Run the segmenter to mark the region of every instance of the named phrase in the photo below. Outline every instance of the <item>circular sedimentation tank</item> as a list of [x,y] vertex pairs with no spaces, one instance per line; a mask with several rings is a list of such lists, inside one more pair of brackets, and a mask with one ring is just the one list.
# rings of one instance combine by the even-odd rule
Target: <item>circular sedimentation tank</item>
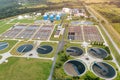
[[7,48],[9,44],[6,42],[0,42],[0,50],[3,50]]
[[102,62],[94,62],[92,65],[92,69],[95,74],[99,77],[100,77],[104,79],[108,79],[112,80],[112,78],[114,78],[116,74],[116,72],[114,68],[110,65],[106,63]]
[[42,45],[44,46],[40,46],[37,48],[37,52],[40,54],[48,54],[48,53],[52,52],[53,48],[52,46],[46,45]]
[[81,56],[83,54],[83,50],[81,48],[75,47],[70,47],[66,49],[67,54],[71,56]]
[[80,76],[84,74],[86,70],[85,64],[82,62],[78,60],[70,60],[64,63],[64,70],[67,75],[74,76]]
[[106,58],[109,54],[108,53],[105,49],[99,48],[90,48],[88,51],[89,55],[96,58],[101,58],[102,59]]
[[20,53],[26,53],[32,50],[33,49],[33,45],[31,44],[26,44],[19,46],[17,49],[17,51]]

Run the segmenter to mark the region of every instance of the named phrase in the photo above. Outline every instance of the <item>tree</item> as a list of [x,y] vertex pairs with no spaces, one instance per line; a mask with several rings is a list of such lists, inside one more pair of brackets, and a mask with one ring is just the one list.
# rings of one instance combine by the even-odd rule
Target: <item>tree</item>
[[68,56],[66,54],[62,54],[60,58],[60,60],[64,62],[68,60]]
[[58,68],[59,68],[63,65],[62,64],[59,60],[59,62],[57,62],[55,67]]
[[97,77],[94,78],[88,75],[86,75],[85,80],[101,80],[99,79],[101,78]]

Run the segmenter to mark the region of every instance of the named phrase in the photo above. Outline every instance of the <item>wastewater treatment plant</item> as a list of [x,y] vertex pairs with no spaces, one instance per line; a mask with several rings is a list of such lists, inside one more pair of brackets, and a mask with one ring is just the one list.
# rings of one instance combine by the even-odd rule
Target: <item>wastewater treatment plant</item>
[[[108,24],[113,22],[105,18],[101,14],[106,14],[108,13],[98,12],[104,10],[98,9],[105,5],[107,7],[116,3],[111,2],[114,0],[97,0],[101,2],[95,2],[91,0],[42,0],[17,0],[19,5],[15,8],[19,7],[18,12],[12,11],[10,18],[10,14],[6,14],[7,18],[1,17],[2,13],[0,6],[0,63],[0,80],[120,80],[120,52],[119,43],[115,41],[117,41],[116,37],[111,34],[116,32],[109,31],[109,29],[105,26],[108,26],[112,30]],[[110,13],[113,16],[117,16],[117,11],[116,14]],[[96,7],[92,6],[96,4]],[[11,16],[14,14],[16,14],[15,16]],[[113,23],[116,25],[119,23]],[[13,9],[11,6],[11,11]],[[4,4],[7,1],[5,0]],[[102,4],[102,6],[99,5]],[[20,11],[23,10],[23,12]],[[0,2],[2,5],[1,1]],[[15,4],[17,3],[12,3]]]

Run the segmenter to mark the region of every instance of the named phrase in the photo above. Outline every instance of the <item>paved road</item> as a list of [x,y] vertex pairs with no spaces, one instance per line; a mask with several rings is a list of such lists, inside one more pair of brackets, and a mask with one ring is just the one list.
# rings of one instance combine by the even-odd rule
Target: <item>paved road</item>
[[57,48],[57,50],[54,57],[52,66],[49,78],[48,79],[48,80],[52,80],[52,78],[55,66],[57,57],[60,50],[61,51],[63,49],[65,42],[64,41],[64,37],[66,30],[65,28],[63,36],[61,42],[60,40]]

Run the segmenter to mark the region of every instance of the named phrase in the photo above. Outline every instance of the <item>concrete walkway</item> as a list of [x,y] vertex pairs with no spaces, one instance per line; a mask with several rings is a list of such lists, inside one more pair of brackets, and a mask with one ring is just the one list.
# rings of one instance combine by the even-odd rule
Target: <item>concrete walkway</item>
[[0,64],[3,64],[1,63],[6,62],[7,58],[8,58],[12,56],[8,51],[7,53],[1,54],[0,54],[2,57],[2,59],[0,59]]

